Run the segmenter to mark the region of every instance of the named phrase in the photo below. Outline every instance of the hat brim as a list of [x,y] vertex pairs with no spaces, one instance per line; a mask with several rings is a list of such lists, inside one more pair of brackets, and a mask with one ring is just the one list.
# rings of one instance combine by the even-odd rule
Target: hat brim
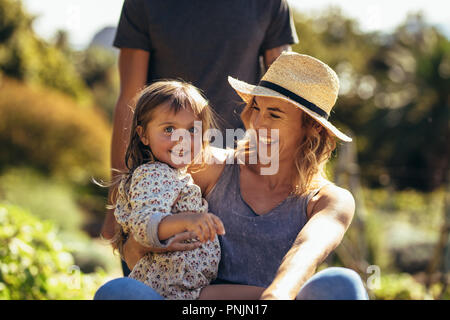
[[248,102],[254,96],[259,96],[279,98],[288,102],[299,108],[305,112],[317,121],[323,126],[332,134],[341,140],[347,142],[351,142],[352,138],[344,134],[326,119],[318,114],[299,103],[287,97],[282,94],[268,88],[252,85],[242,81],[232,78],[230,75],[227,80],[232,87],[245,102]]

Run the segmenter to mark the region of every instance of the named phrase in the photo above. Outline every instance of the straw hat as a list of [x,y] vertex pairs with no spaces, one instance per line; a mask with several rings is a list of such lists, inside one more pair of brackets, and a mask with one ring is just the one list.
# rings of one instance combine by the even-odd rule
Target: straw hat
[[331,111],[337,99],[339,88],[339,79],[335,72],[327,65],[313,57],[292,52],[284,52],[274,61],[265,74],[259,84],[255,86],[233,78],[228,76],[228,81],[244,101],[248,103],[253,96],[261,96],[278,98],[289,102],[302,110],[316,120],[335,136],[343,141],[350,142],[352,139],[340,131],[328,121]]

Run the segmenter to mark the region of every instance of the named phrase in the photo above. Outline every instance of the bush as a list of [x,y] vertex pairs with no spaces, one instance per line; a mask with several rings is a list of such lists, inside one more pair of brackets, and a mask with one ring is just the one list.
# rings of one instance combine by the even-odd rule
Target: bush
[[16,168],[9,170],[0,176],[0,201],[17,205],[33,213],[36,217],[54,222],[58,228],[64,231],[77,232],[82,226],[84,222],[83,213],[75,201],[73,192],[68,185],[60,182],[56,182],[45,177],[30,169],[22,168]]
[[425,271],[427,263],[438,240],[443,217],[445,190],[441,189],[430,193],[424,193],[410,190],[402,191],[395,191],[387,189],[364,189],[364,197],[367,213],[366,229],[368,242],[371,252],[370,263],[376,264],[385,269],[409,272]]
[[[435,296],[441,293],[442,288],[442,284],[434,284],[428,291],[423,284],[414,279],[410,274],[404,273],[398,274],[389,274],[381,276],[380,287],[372,291],[373,298],[380,300],[429,300],[439,298]],[[450,288],[448,288],[446,293],[444,293],[443,298],[448,297],[450,293]]]
[[[30,212],[39,219],[51,220],[58,229],[57,237],[72,254],[76,265],[80,267],[81,271],[87,273],[94,272],[99,267],[111,274],[117,266],[118,257],[114,256],[110,245],[105,241],[93,240],[83,231],[91,220],[85,210],[76,201],[76,195],[70,186],[41,176],[32,170],[24,168],[15,168],[0,176],[0,202],[16,205]],[[104,200],[100,203],[104,208]]]
[[370,263],[378,266],[382,269],[391,268],[393,263],[393,259],[389,250],[389,243],[390,239],[386,239],[386,233],[387,225],[386,220],[381,216],[375,212],[371,210],[367,210],[367,213],[365,223],[365,236],[367,244],[368,254],[368,260]]
[[53,88],[70,96],[81,103],[88,103],[92,98],[84,82],[71,61],[71,57],[68,53],[54,45],[48,43],[37,36],[34,32],[32,28],[33,17],[24,10],[21,1],[11,0],[0,0],[0,71],[9,76],[29,83],[38,84]]
[[78,184],[88,184],[91,177],[104,178],[109,177],[109,161],[110,127],[103,114],[92,108],[80,108],[71,98],[46,89],[27,86],[10,79],[3,78],[0,82],[0,146],[0,168],[22,165],[32,167],[43,173],[53,175]]
[[121,265],[121,260],[118,254],[114,254],[111,246],[106,240],[93,239],[89,238],[86,234],[83,238],[81,235],[71,234],[61,234],[61,240],[73,255],[75,263],[83,273],[93,273],[100,269],[108,273],[108,275],[120,277],[123,276]]
[[89,47],[86,49],[75,54],[75,66],[84,81],[89,88],[95,102],[107,115],[109,120],[112,120],[113,116],[114,108],[116,104],[119,93],[119,71],[117,67],[117,54],[105,48],[95,45]]
[[0,204],[0,299],[92,299],[96,289],[106,280],[104,272],[97,270],[97,274],[83,274],[73,263],[73,257],[56,237],[56,230],[51,222],[41,221],[19,207]]

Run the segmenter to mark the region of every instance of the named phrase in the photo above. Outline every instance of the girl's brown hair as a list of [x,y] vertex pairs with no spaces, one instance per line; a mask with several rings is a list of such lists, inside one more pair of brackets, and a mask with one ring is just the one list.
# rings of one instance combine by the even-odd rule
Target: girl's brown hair
[[[149,123],[153,118],[155,111],[163,104],[168,106],[170,111],[177,113],[179,110],[189,108],[193,111],[194,115],[202,121],[202,138],[205,134],[206,130],[216,127],[215,116],[207,101],[198,88],[187,82],[176,80],[162,80],[153,83],[140,91],[134,100],[136,101],[133,112],[133,118],[130,130],[130,136],[128,146],[125,155],[125,164],[128,171],[124,172],[112,169],[117,173],[109,186],[113,188],[113,192],[112,199],[117,199],[118,195],[128,200],[128,195],[129,186],[133,172],[142,164],[155,162],[156,160],[149,146],[143,144],[137,130],[138,126],[141,126],[145,132]],[[110,240],[114,249],[118,249],[121,256],[123,256],[122,246],[127,236],[121,226],[115,232],[114,237]],[[201,162],[196,167],[202,167],[210,153],[209,150],[209,141],[206,139],[202,139],[202,150],[199,156],[202,159],[196,159],[195,163]],[[114,209],[116,205],[112,205],[107,208]]]

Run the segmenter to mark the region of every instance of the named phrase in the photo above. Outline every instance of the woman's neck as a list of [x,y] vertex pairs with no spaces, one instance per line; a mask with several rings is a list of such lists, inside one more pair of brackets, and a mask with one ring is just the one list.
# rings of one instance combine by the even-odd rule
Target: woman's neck
[[295,184],[293,180],[293,173],[297,170],[293,161],[280,161],[277,171],[270,174],[261,174],[263,170],[269,168],[271,164],[265,165],[259,163],[255,164],[250,164],[244,165],[253,173],[259,176],[260,181],[266,185],[267,188],[271,190],[283,188],[287,188],[291,189],[295,188]]

